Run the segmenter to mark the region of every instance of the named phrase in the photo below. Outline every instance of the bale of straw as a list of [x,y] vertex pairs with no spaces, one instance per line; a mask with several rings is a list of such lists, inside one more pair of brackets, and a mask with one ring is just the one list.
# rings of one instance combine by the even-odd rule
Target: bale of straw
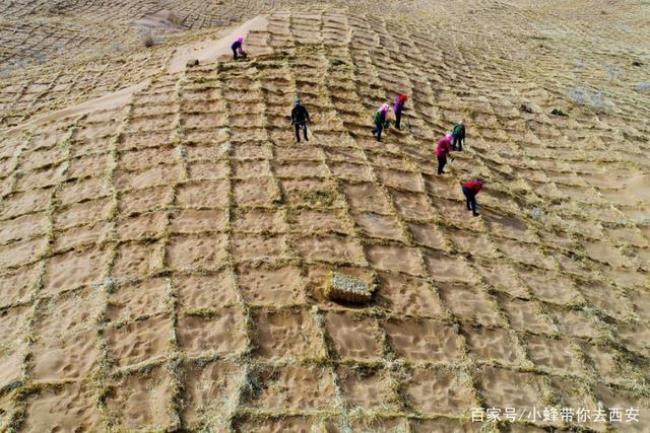
[[364,304],[371,301],[375,288],[375,284],[371,285],[357,278],[342,274],[333,272],[328,279],[328,283],[325,288],[325,296],[329,299],[335,302],[343,302],[359,304]]

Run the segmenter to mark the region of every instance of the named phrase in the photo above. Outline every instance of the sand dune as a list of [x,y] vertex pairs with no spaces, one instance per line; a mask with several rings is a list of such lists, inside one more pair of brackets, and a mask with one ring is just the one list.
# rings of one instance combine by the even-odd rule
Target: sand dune
[[[219,2],[185,15],[173,2],[146,13],[169,9],[190,29],[158,46],[91,61],[73,57],[9,75],[0,89],[0,432],[344,432],[441,433],[646,432],[650,427],[650,226],[648,106],[638,88],[650,63],[649,30],[640,17],[649,7],[637,3],[490,1],[444,2],[416,1],[375,3]],[[333,270],[377,285],[375,299],[367,306],[340,305],[325,298],[324,289]],[[402,131],[390,129],[381,144],[370,136],[372,111],[402,90],[410,95]],[[454,156],[445,176],[435,174],[433,143],[460,118],[468,124],[467,148]],[[313,114],[310,142],[295,144],[288,115],[297,94]],[[479,175],[489,181],[479,198],[481,218],[466,212],[458,182]],[[229,40],[246,32],[247,61],[231,61]],[[590,420],[552,418],[552,409],[589,410]],[[21,1],[2,9],[33,23],[34,13]],[[501,408],[501,423],[476,419],[477,409]],[[74,13],[80,5],[59,1],[60,13]],[[517,409],[516,420],[506,418],[505,408]],[[125,17],[129,11],[115,4],[113,13]],[[632,422],[629,409],[639,409],[639,422]],[[189,58],[200,59],[199,66],[184,67]],[[608,415],[605,423],[597,418],[599,406]],[[621,421],[608,416],[622,408]]]

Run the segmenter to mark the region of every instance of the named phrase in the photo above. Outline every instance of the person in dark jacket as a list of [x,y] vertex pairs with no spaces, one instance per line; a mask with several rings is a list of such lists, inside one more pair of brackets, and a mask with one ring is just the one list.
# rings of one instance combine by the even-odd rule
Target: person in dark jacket
[[390,110],[390,106],[385,102],[374,115],[374,121],[375,127],[372,131],[373,135],[375,135],[377,141],[381,141],[381,136],[384,129],[388,127],[388,114]]
[[407,95],[402,93],[396,96],[394,102],[393,106],[393,110],[395,115],[395,125],[396,129],[401,130],[401,118],[403,109],[405,104],[408,99]]
[[233,59],[236,60],[240,57],[245,58],[247,57],[246,53],[243,49],[244,37],[238,37],[235,41],[231,46],[231,48],[233,52]]
[[461,182],[462,191],[465,196],[466,200],[467,209],[472,211],[474,216],[478,216],[476,196],[480,191],[485,183],[482,179],[476,179],[463,183]]
[[293,109],[291,115],[292,123],[295,129],[296,140],[299,144],[300,140],[300,131],[302,128],[305,141],[308,141],[308,137],[307,126],[310,121],[310,117],[308,112],[306,108],[302,105],[301,100],[297,98]]
[[452,131],[452,135],[453,139],[452,149],[456,151],[462,151],[462,146],[465,140],[465,128],[464,121],[461,120],[458,124],[455,125]]

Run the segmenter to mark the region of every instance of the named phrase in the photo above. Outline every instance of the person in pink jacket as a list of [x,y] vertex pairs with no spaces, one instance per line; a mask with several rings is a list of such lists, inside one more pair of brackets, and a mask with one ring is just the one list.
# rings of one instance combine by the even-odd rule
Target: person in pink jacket
[[447,157],[451,149],[453,138],[451,134],[447,134],[437,142],[436,150],[435,151],[438,162],[438,175],[444,174],[444,168],[447,162]]

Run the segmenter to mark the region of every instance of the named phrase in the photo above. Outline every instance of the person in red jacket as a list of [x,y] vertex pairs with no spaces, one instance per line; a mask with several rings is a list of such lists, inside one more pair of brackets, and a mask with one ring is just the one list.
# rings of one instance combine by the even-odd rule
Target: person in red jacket
[[402,113],[404,106],[408,99],[408,95],[401,93],[395,97],[393,106],[393,110],[395,115],[395,125],[396,129],[401,130],[401,121]]
[[438,141],[435,152],[438,160],[438,175],[444,174],[444,167],[447,162],[447,157],[451,149],[453,138],[451,134],[447,134],[447,135]]
[[464,183],[461,182],[462,191],[465,196],[466,200],[467,209],[472,211],[474,216],[478,216],[476,196],[480,191],[485,183],[482,179],[477,179],[475,180],[471,180]]

